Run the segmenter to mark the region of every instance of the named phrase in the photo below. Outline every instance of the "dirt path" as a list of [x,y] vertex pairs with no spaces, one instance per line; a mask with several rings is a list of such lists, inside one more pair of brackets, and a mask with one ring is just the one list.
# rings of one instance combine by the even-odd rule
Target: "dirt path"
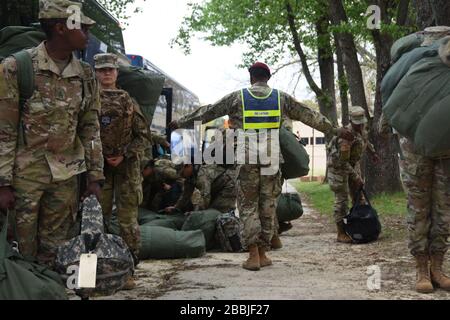
[[[246,257],[245,253],[236,254],[224,253],[209,253],[200,259],[153,261],[142,262],[137,271],[138,287],[131,291],[123,291],[107,299],[172,299],[176,300],[193,299],[246,299],[251,300],[270,299],[450,299],[450,294],[439,290],[430,295],[417,294],[412,289],[415,275],[413,261],[407,250],[404,226],[402,221],[394,219],[383,221],[384,225],[389,225],[378,242],[366,245],[336,244],[334,230],[328,218],[319,215],[306,205],[304,216],[293,222],[294,227],[282,235],[283,249],[268,253],[275,264],[254,273],[241,268],[241,264]],[[381,273],[381,289],[374,291],[368,290],[368,267],[377,265]]]

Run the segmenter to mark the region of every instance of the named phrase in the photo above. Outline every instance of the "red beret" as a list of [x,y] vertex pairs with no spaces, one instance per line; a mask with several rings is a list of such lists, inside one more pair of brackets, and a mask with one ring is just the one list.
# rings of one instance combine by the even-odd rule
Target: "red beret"
[[257,62],[253,64],[249,69],[250,70],[254,68],[258,68],[266,70],[269,74],[270,76],[271,74],[271,72],[269,67],[265,63],[259,62]]

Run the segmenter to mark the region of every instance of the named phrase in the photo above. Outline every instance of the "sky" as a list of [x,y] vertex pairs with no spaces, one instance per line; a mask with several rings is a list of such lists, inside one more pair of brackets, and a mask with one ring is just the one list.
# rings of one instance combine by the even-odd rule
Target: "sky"
[[[148,0],[144,2],[140,0],[136,0],[136,4],[144,10],[140,13],[132,13],[127,26],[123,33],[127,54],[133,54],[142,55],[198,96],[202,104],[213,103],[233,91],[249,85],[248,71],[237,67],[242,61],[242,55],[246,47],[242,44],[236,44],[230,47],[215,47],[199,36],[191,40],[191,54],[186,56],[179,47],[170,48],[170,41],[175,38],[184,16],[189,15],[188,4],[189,0]],[[268,82],[272,86],[292,94],[294,86],[292,79],[292,69],[280,73]],[[306,81],[302,78],[294,95],[299,99],[311,99],[315,96],[307,88]]]

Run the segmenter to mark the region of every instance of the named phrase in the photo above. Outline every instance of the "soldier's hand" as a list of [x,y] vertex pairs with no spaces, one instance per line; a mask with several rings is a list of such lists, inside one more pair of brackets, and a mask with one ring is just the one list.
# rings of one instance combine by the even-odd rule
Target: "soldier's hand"
[[353,141],[354,140],[354,136],[350,129],[349,129],[342,127],[340,129],[339,127],[337,133],[339,138],[342,138],[349,141]]
[[172,189],[172,186],[168,184],[164,183],[163,184],[163,189],[166,191],[168,191]]
[[87,187],[87,189],[84,195],[83,194],[83,199],[88,197],[91,195],[95,195],[98,201],[99,199],[100,201],[101,191],[101,186],[99,182],[90,182]]
[[117,156],[119,157],[115,157],[107,158],[106,160],[109,166],[110,165],[112,167],[116,167],[120,165],[123,161],[124,160],[124,156]]
[[173,121],[169,123],[169,127],[171,130],[175,130],[179,128],[179,126],[178,122],[174,120],[175,121]]
[[7,186],[8,187],[0,187],[0,210],[14,209],[15,205],[15,198],[13,190],[11,187]]

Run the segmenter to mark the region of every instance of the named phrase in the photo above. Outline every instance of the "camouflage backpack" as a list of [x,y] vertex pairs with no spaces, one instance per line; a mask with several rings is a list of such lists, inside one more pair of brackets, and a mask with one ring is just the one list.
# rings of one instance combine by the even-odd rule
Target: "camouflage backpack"
[[123,288],[127,280],[134,272],[134,263],[132,255],[124,240],[118,236],[104,233],[103,217],[101,207],[96,197],[92,195],[84,200],[82,212],[81,232],[79,236],[67,242],[58,249],[56,263],[56,269],[66,281],[72,274],[71,270],[76,269],[79,264],[81,254],[91,253],[96,254],[98,259],[97,266],[96,288],[92,289],[75,289],[76,294],[83,298],[87,298],[93,295],[111,295]]
[[235,215],[234,211],[233,211],[219,215],[216,221],[216,238],[220,245],[222,249],[226,252],[239,252],[243,250],[241,239],[241,234],[243,226],[239,218]]

